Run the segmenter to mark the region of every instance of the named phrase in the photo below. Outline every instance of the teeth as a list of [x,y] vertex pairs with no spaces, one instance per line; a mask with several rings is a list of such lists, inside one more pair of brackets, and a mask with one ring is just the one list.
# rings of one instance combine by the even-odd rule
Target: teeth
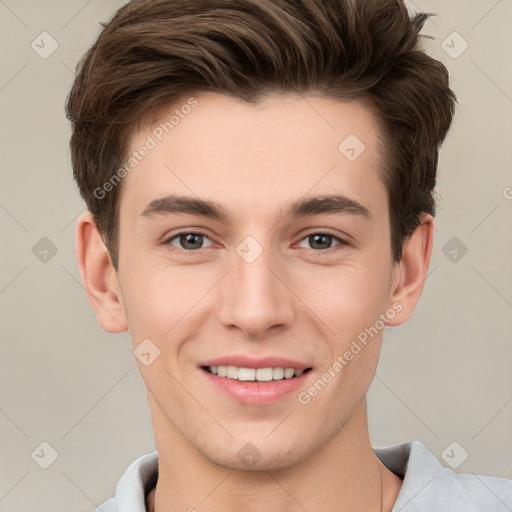
[[239,368],[238,370],[237,377],[231,377],[242,381],[254,381],[256,377],[256,369],[252,368]]
[[297,369],[280,367],[253,368],[248,368],[232,366],[233,365],[225,366],[220,365],[218,366],[209,366],[208,368],[211,373],[219,376],[242,381],[251,381],[266,382],[276,380],[289,379],[295,376],[298,377],[304,373],[304,369]]
[[256,371],[256,380],[261,381],[269,381],[273,380],[273,369],[271,368],[258,368]]
[[278,367],[273,369],[273,379],[275,380],[279,380],[284,378],[284,374],[285,372],[284,368],[280,367]]
[[231,379],[238,379],[238,368],[235,366],[227,366],[227,377]]
[[294,375],[294,369],[292,368],[286,368],[284,371],[284,377],[287,379],[292,378]]

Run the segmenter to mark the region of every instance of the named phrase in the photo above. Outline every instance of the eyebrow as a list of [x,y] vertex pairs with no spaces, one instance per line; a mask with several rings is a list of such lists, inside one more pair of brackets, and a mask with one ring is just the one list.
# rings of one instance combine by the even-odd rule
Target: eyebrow
[[[187,196],[170,195],[153,200],[148,204],[140,215],[144,217],[151,217],[156,215],[177,214],[190,214],[210,218],[227,223],[232,222],[232,216],[222,205],[209,201]],[[370,218],[371,214],[369,209],[357,201],[342,195],[336,194],[334,195],[325,195],[302,198],[289,204],[281,213],[283,217],[292,217],[296,218],[324,214],[343,214],[356,215],[366,218]]]

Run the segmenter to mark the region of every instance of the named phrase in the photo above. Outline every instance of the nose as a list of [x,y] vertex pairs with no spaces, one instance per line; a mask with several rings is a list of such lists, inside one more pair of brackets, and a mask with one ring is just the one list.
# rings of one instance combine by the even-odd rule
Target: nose
[[233,269],[226,277],[219,299],[218,316],[222,325],[230,329],[238,329],[245,335],[253,339],[260,339],[279,329],[283,330],[291,326],[296,316],[296,306],[292,280],[280,259],[274,255],[270,249],[266,249],[253,261],[246,259],[235,251],[232,260]]

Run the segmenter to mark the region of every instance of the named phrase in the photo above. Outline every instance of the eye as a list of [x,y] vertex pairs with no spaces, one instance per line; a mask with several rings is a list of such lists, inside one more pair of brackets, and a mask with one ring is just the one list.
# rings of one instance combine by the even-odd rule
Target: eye
[[[179,250],[189,252],[196,252],[198,250],[214,246],[212,242],[206,234],[199,232],[180,232],[167,239],[165,243],[171,245]],[[316,251],[323,252],[339,245],[349,245],[346,241],[334,235],[327,233],[319,233],[311,233],[299,241],[299,245],[305,241],[309,244],[312,249]],[[207,240],[209,245],[202,246]]]
[[[166,242],[166,243],[185,251],[193,251],[207,247],[211,247],[213,245],[210,240],[210,245],[202,247],[203,242],[210,239],[204,234],[199,232],[182,232],[172,236]],[[181,245],[177,246],[174,243],[174,241]]]
[[301,242],[305,241],[310,244],[311,248],[318,251],[324,251],[333,247],[332,242],[334,241],[338,242],[333,246],[342,245],[348,245],[348,243],[342,239],[336,236],[332,235],[328,233],[311,233],[302,239]]

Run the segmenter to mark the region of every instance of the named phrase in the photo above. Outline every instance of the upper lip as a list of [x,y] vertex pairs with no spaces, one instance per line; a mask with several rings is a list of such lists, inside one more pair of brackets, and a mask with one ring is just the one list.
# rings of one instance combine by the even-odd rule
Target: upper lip
[[312,367],[312,365],[295,360],[276,356],[250,357],[246,355],[230,355],[212,359],[210,359],[200,363],[199,366],[233,366],[247,368],[259,368],[278,367],[298,369],[304,370]]

